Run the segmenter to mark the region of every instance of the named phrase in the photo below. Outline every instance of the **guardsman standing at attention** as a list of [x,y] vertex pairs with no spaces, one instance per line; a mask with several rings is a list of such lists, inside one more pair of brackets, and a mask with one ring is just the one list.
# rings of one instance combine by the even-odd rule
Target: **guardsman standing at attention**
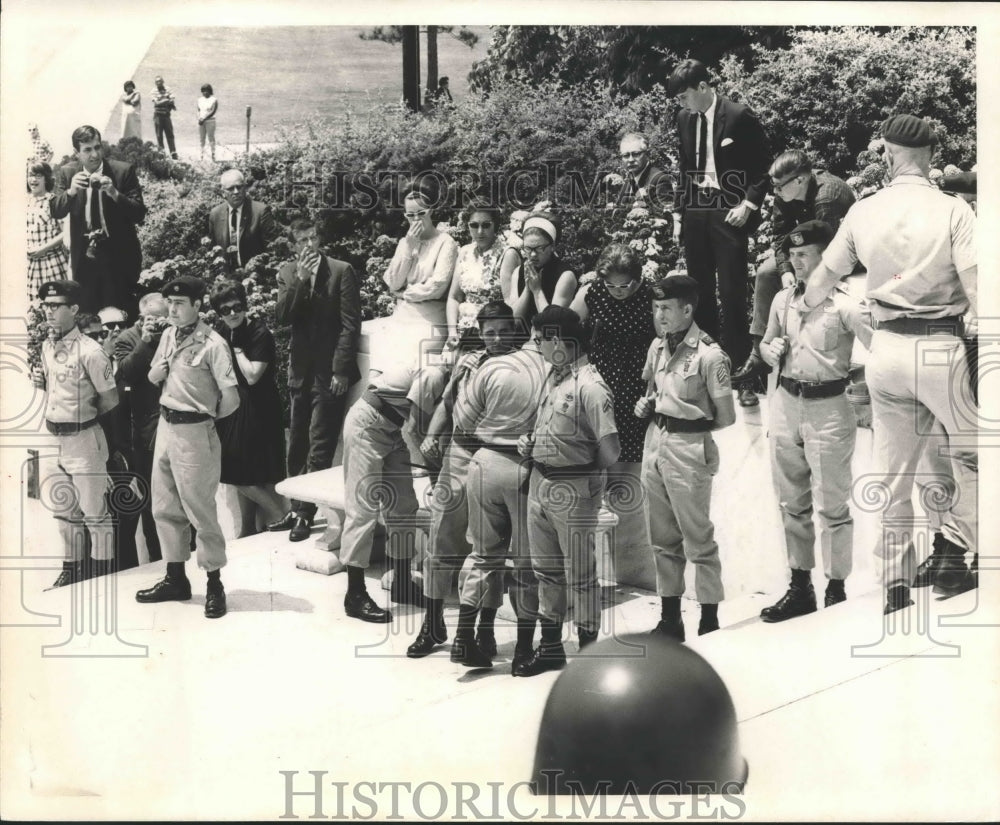
[[[81,333],[75,324],[83,291],[75,280],[48,281],[40,287],[39,296],[49,327],[49,338],[42,344],[42,367],[33,371],[32,380],[36,387],[46,390],[45,420],[48,431],[57,437],[60,450],[56,471],[75,491],[76,503],[69,517],[56,516],[64,544],[64,567],[52,587],[60,587],[112,571],[115,553],[113,521],[107,507],[105,495],[110,483],[107,473],[108,445],[98,419],[118,406],[118,395],[110,359],[99,344]],[[80,524],[85,524],[91,540],[92,567],[85,569],[86,536]]]
[[519,452],[533,461],[528,498],[528,531],[532,567],[538,582],[541,641],[530,657],[512,667],[512,675],[526,677],[561,668],[567,663],[561,635],[569,597],[572,603],[580,649],[597,640],[601,613],[601,591],[596,572],[595,536],[603,486],[602,471],[618,460],[620,446],[611,393],[583,350],[585,336],[578,313],[567,308],[551,305],[531,319],[542,355],[551,367],[533,432],[519,438]]
[[819,515],[822,562],[828,582],[825,595],[826,608],[846,600],[844,581],[852,569],[853,523],[848,503],[852,480],[851,465],[858,425],[845,393],[855,335],[867,348],[872,336],[869,312],[842,289],[835,290],[821,305],[807,314],[797,311],[807,276],[821,261],[821,254],[834,235],[833,226],[813,219],[795,227],[785,238],[784,249],[799,280],[775,296],[759,351],[765,362],[778,370],[778,389],[771,406],[769,424],[772,472],[781,511],[792,584],[781,600],[760,612],[764,622],[779,622],[816,611],[816,599],[810,573],[815,564],[813,506]]
[[693,318],[699,299],[699,283],[688,276],[671,276],[654,283],[652,306],[655,325],[662,335],[651,344],[642,376],[649,382],[649,392],[636,403],[635,416],[652,419],[643,457],[642,480],[649,503],[649,523],[662,615],[654,631],[684,642],[685,635],[679,602],[685,588],[684,572],[687,560],[694,564],[696,596],[701,608],[699,636],[719,629],[717,609],[724,596],[718,547],[709,513],[713,477],[719,468],[719,453],[711,434],[736,422],[731,389],[729,358],[711,337],[699,329]]
[[226,564],[225,541],[217,518],[216,497],[221,471],[221,448],[214,421],[232,414],[241,404],[227,342],[198,316],[207,287],[202,279],[184,275],[168,283],[161,292],[168,304],[168,318],[172,326],[163,333],[148,375],[149,382],[162,385],[160,400],[161,414],[156,436],[151,485],[154,515],[163,556],[167,562],[166,577],[148,589],[137,591],[136,600],[143,603],[191,599],[191,586],[183,567],[190,556],[190,528],[196,528],[197,565],[207,571],[208,579],[204,611],[207,618],[218,618],[226,614],[226,599],[219,571]]
[[839,279],[851,272],[859,261],[867,268],[866,292],[875,328],[865,373],[872,400],[874,443],[873,469],[882,477],[889,503],[882,513],[882,528],[875,555],[882,560],[886,599],[884,614],[911,606],[909,591],[914,578],[913,515],[912,491],[918,462],[925,449],[941,450],[951,458],[957,490],[941,527],[944,540],[931,573],[935,592],[952,596],[976,585],[963,555],[977,546],[978,449],[974,422],[977,412],[966,407],[972,397],[962,334],[975,334],[978,270],[974,238],[975,215],[964,200],[939,191],[928,179],[936,138],[927,121],[904,113],[885,120],[882,129],[890,184],[851,207],[807,284],[802,303],[807,312],[821,303]]

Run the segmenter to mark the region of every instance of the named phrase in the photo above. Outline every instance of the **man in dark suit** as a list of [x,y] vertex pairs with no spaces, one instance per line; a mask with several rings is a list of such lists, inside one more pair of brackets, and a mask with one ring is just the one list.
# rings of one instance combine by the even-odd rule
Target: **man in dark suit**
[[[357,357],[361,320],[359,284],[353,268],[346,262],[328,258],[320,253],[317,228],[309,219],[298,219],[292,223],[289,232],[297,259],[283,265],[278,274],[277,324],[292,326],[288,375],[291,411],[287,466],[289,477],[331,467],[343,423],[348,387],[360,378]],[[272,531],[290,530],[290,541],[301,541],[308,537],[316,509],[315,504],[293,500],[291,510],[283,519],[267,526]]]
[[625,181],[619,201],[620,205],[628,209],[634,206],[643,205],[650,209],[652,214],[659,217],[668,211],[673,199],[674,180],[665,172],[651,164],[647,138],[639,133],[630,132],[623,135],[620,144],[619,154],[625,170]]
[[117,369],[116,376],[120,398],[127,399],[130,417],[131,470],[144,481],[145,495],[141,512],[142,526],[150,561],[161,560],[161,551],[151,507],[150,489],[156,432],[160,415],[160,386],[149,381],[148,374],[163,331],[168,325],[168,306],[160,293],[149,293],[139,300],[139,317],[135,325],[121,332],[114,342],[114,357]]
[[238,170],[232,169],[222,173],[220,184],[225,202],[213,208],[209,215],[209,234],[214,244],[223,248],[226,252],[227,269],[231,272],[246,264],[248,260],[265,251],[268,244],[278,237],[280,230],[267,205],[249,198],[244,177]]
[[[701,292],[695,318],[697,326],[719,340],[734,364],[744,363],[750,351],[747,305],[749,272],[747,258],[749,234],[760,224],[760,207],[768,186],[769,153],[766,135],[756,115],[748,107],[718,96],[710,84],[707,68],[698,60],[686,59],[679,64],[669,79],[668,90],[682,106],[675,120],[680,144],[679,161],[680,175],[675,196],[675,240],[680,240],[682,225],[685,254],[689,275],[699,282]],[[739,399],[757,403],[756,397],[748,388]]]
[[82,291],[82,310],[95,313],[100,307],[115,306],[123,309],[130,315],[135,315],[136,303],[134,291],[141,268],[142,256],[135,225],[143,222],[146,212],[141,189],[134,167],[127,163],[105,159],[101,135],[93,126],[78,127],[71,136],[76,158],[59,169],[51,205],[52,216],[58,220],[70,215],[72,277],[80,283]]

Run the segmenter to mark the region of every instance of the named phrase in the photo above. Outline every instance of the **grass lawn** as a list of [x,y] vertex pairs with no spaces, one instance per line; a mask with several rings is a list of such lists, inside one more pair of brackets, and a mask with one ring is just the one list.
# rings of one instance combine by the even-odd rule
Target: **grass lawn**
[[[133,76],[143,99],[143,137],[154,141],[150,95],[155,75],[161,74],[175,95],[178,108],[173,115],[174,131],[179,149],[191,151],[198,141],[196,98],[203,83],[211,83],[218,101],[217,143],[241,145],[245,139],[245,108],[252,105],[251,134],[252,143],[268,143],[276,138],[275,124],[283,120],[298,120],[315,116],[339,118],[348,105],[361,112],[372,102],[394,102],[402,97],[402,45],[360,40],[361,27],[288,27],[257,28],[167,27],[160,30]],[[446,33],[438,35],[439,75],[448,75],[453,96],[457,99],[468,93],[466,77],[474,61],[484,58],[490,34],[488,27],[473,27],[481,40],[472,50]],[[112,114],[105,133],[112,142],[120,137],[120,103]],[[421,36],[421,62],[426,72],[426,40]]]

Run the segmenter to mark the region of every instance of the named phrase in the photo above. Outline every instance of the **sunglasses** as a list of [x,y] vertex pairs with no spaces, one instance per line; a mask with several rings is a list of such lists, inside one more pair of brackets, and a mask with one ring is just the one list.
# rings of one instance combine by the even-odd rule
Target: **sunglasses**
[[425,209],[415,213],[410,213],[404,212],[404,217],[408,219],[416,219],[421,217],[426,214],[429,210]]
[[64,302],[44,302],[40,305],[46,310],[54,311],[61,307],[69,306],[69,304]]
[[118,331],[123,329],[128,325],[124,322],[120,321],[115,321],[109,322],[103,324],[105,330],[110,331]]
[[473,230],[484,229],[491,229],[494,225],[492,221],[486,221],[481,223],[475,222],[470,222],[468,225],[469,228]]
[[229,304],[220,307],[218,311],[220,316],[227,316],[239,313],[244,311],[244,306],[240,303],[235,303]]
[[772,179],[773,190],[777,192],[781,190],[800,177],[802,173],[798,173],[782,182],[777,182]]
[[107,339],[109,334],[110,333],[106,330],[95,331],[86,332],[85,335],[93,340],[98,341],[103,341]]
[[606,287],[611,290],[621,291],[625,291],[633,287],[636,282],[634,279],[624,284],[616,284],[606,281],[605,282]]

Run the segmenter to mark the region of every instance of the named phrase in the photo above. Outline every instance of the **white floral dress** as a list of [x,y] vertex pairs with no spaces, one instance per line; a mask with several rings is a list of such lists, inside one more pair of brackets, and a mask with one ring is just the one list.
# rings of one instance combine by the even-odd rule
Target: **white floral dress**
[[458,280],[458,285],[464,296],[464,300],[459,304],[458,321],[457,325],[459,332],[467,328],[473,328],[477,326],[476,318],[479,311],[487,302],[503,300],[499,276],[502,261],[508,247],[503,237],[498,237],[487,250],[480,253],[475,243],[466,244],[459,251],[454,277]]

